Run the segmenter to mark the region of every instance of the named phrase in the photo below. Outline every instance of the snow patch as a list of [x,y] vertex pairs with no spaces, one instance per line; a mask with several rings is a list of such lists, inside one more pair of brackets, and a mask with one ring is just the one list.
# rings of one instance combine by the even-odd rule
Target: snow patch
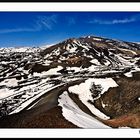
[[14,91],[12,90],[7,89],[9,88],[2,88],[4,89],[0,89],[0,99],[1,99],[5,98],[14,94]]
[[17,78],[13,78],[11,79],[6,79],[0,83],[0,86],[4,85],[8,87],[11,87],[18,86],[18,82],[17,84],[18,80],[15,79]]
[[63,67],[61,66],[57,66],[57,68],[53,68],[47,71],[46,74],[48,75],[52,75],[59,74],[59,72],[58,71],[63,69]]
[[137,55],[137,53],[135,51],[127,49],[121,48],[118,49],[123,50],[129,52],[130,52],[135,55]]
[[89,51],[89,48],[86,46],[84,45],[80,46]]
[[69,43],[66,48],[67,51],[69,51],[69,53],[74,53],[77,49],[77,47],[72,47]]
[[95,66],[93,65],[92,65],[87,69],[91,72],[92,72],[96,70]]
[[137,72],[140,71],[140,67],[139,69],[136,65],[135,68],[129,72],[123,74],[127,77],[133,77],[133,72]]
[[[59,84],[61,85],[52,86],[54,87],[50,86],[47,90],[43,90],[40,94],[40,90],[37,95],[30,99],[21,104],[20,106],[10,113],[11,114],[13,114],[19,112],[29,105],[31,103],[44,94],[51,90],[55,88],[63,85],[64,84]],[[34,106],[30,107],[30,110],[32,107]]]
[[133,77],[132,72],[128,72],[124,74],[126,77]]
[[109,60],[105,60],[107,61],[104,63],[107,67],[108,66],[111,64]]
[[100,85],[102,89],[98,97],[99,98],[101,95],[102,94],[106,92],[110,87],[114,87],[118,86],[115,81],[111,78],[106,78],[102,79],[104,78],[95,79],[91,78],[85,81],[85,82],[78,85],[72,86],[68,88],[69,92],[74,93],[79,95],[79,99],[89,108],[92,113],[99,117],[103,119],[109,119],[109,116],[107,116],[101,112],[101,111],[96,108],[95,107],[95,106],[88,102],[89,100],[93,102],[95,102],[93,101],[97,99],[97,98],[93,99],[92,94],[90,90],[93,83],[96,85]]
[[84,128],[110,128],[110,127],[106,125],[94,118],[82,111],[73,101],[68,95],[69,94],[65,91],[64,93],[60,95],[58,100],[59,104],[58,105],[62,107],[63,115],[65,118],[67,120],[71,122],[79,127]]
[[79,72],[81,68],[79,67],[67,67],[67,70],[74,70],[75,72]]
[[92,59],[90,62],[97,65],[100,65],[100,62],[96,59]]
[[93,38],[93,40],[100,41],[102,40],[99,38]]
[[103,103],[103,101],[101,101],[102,107],[105,108],[107,106],[109,105]]

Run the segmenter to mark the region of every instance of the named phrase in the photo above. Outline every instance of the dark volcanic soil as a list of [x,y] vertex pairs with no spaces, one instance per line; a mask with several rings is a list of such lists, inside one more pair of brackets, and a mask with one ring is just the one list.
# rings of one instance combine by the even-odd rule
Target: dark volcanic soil
[[[108,89],[110,90],[106,93],[102,95],[102,97],[95,101],[95,106],[98,108],[107,115],[108,115],[112,118],[110,119],[112,120],[108,121],[112,127],[114,123],[115,128],[117,126],[128,126],[133,127],[140,128],[140,102],[138,99],[140,96],[139,92],[140,90],[140,81],[139,83],[140,77],[140,73],[136,72],[138,73],[134,73],[134,75],[132,78],[124,77],[116,78],[115,80],[119,86],[119,87]],[[101,104],[102,101],[106,106],[103,108]]]
[[22,111],[16,114],[14,114],[0,118],[0,128],[76,128],[78,127],[68,121],[63,117],[61,107],[57,106],[58,104],[58,99],[59,95],[63,93],[63,91],[67,90],[68,87],[73,85],[76,84],[83,82],[83,80],[79,81],[78,79],[77,81],[71,82],[68,84],[58,87],[57,88],[52,90],[44,95],[39,99],[38,98],[37,104],[34,105],[32,109],[28,110],[25,110],[29,108],[28,107],[32,106],[32,104],[27,107]]
[[[138,98],[140,97],[139,93],[140,89],[140,83],[139,81],[140,77],[140,73],[136,72],[138,73],[134,73],[134,75],[132,78],[124,77],[114,78],[117,83],[120,87],[110,88],[109,91],[104,94],[98,99],[94,102],[95,107],[102,111],[105,114],[111,117],[109,120],[100,120],[102,119],[96,117],[97,119],[110,126],[114,128],[123,127],[125,127],[140,128],[140,106]],[[51,91],[38,100],[38,102],[32,109],[28,110],[24,110],[16,114],[10,115],[0,119],[0,128],[79,128],[73,124],[65,119],[62,114],[62,110],[61,107],[57,106],[58,102],[57,100],[59,95],[68,89],[68,87],[77,84],[79,84],[83,81],[75,81],[77,82],[72,82],[68,85],[66,85]],[[89,109],[80,101],[77,95],[70,93],[69,94],[70,98],[72,98],[75,103],[85,112],[93,117],[95,117],[95,115],[91,113]],[[105,107],[102,106],[102,101],[105,105]]]
[[43,106],[39,106],[41,107],[37,108],[20,113],[11,115],[12,116],[7,116],[3,119],[0,120],[0,127],[3,128],[79,128],[73,124],[70,122],[69,122],[63,117],[61,107],[55,107],[45,112],[45,111],[38,114],[36,114],[36,111],[38,111],[43,108],[45,107]]
[[[114,128],[124,126],[138,128],[140,128],[140,72],[135,73],[132,78],[125,77],[123,74],[132,70],[137,70],[138,66],[140,69],[140,44],[110,39],[91,36],[86,36],[88,37],[71,38],[52,46],[43,48],[29,48],[24,51],[17,48],[4,48],[0,49],[0,92],[2,93],[2,97],[0,100],[0,128],[76,128],[78,127],[66,120],[63,116],[61,107],[58,106],[58,98],[64,91],[68,91],[68,87],[71,86],[77,85],[89,78],[113,78],[119,86],[114,88],[110,88],[106,93],[100,94],[102,90],[102,85],[91,83],[90,88],[91,96],[94,101],[90,98],[86,101],[96,107],[96,108],[111,118],[108,120],[103,120],[94,115],[80,99],[78,95],[69,92],[69,97],[78,105],[81,110],[108,125]],[[19,108],[17,107],[23,107],[23,103],[27,103],[31,99],[35,99],[32,103],[17,114],[7,115]],[[8,92],[7,97],[3,94]],[[40,97],[35,100],[38,94]],[[98,95],[102,96],[97,100]],[[84,86],[81,90],[88,92],[83,90]]]

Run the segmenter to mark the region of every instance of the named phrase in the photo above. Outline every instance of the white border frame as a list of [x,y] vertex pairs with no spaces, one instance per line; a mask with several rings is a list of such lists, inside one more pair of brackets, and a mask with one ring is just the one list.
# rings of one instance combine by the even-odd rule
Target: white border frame
[[92,3],[94,2],[83,3],[85,2],[78,3],[74,2],[76,3],[69,2],[61,3],[57,2],[53,3],[35,3],[25,3],[22,2],[18,3],[0,3],[0,11],[54,11],[52,12],[59,11],[140,11],[140,3],[136,3],[130,2],[126,3],[120,2],[122,3],[116,2],[112,2],[114,3],[108,2],[109,3],[103,2],[105,3],[98,2]]
[[[140,138],[140,129],[57,129],[53,128],[55,129],[0,129],[0,138]],[[59,11],[63,12],[66,11],[84,11],[82,12],[91,11],[106,11],[104,12],[113,11],[117,12],[120,11],[127,11],[136,12],[140,11],[140,3],[132,3],[134,2],[126,3],[110,3],[97,3],[99,2],[93,3],[67,3],[39,3],[25,3],[19,2],[21,3],[0,3],[0,12],[14,12],[14,11],[18,12],[22,11],[24,12],[29,11],[27,12],[44,11],[54,12]]]

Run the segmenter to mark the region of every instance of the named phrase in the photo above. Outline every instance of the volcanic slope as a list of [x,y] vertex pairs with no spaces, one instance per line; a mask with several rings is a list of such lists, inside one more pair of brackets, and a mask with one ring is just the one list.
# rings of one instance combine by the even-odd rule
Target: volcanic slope
[[[93,36],[86,36],[88,37],[72,38],[64,41],[52,46],[39,48],[0,48],[0,60],[1,58],[0,67],[0,127],[28,127],[52,127],[56,128],[60,127],[101,128],[140,128],[140,92],[139,94],[140,86],[139,82],[140,78],[140,44],[136,43],[117,40]],[[59,123],[57,124],[58,118],[61,118]],[[52,114],[57,114],[53,118]]]

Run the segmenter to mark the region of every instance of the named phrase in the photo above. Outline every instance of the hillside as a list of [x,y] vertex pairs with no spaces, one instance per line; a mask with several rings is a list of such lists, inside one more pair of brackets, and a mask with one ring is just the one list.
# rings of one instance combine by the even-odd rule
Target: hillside
[[0,128],[7,127],[7,128],[14,127],[27,127],[64,128],[73,128],[77,127],[84,128],[121,128],[125,127],[132,128],[140,128],[140,82],[139,84],[140,76],[140,44],[138,43],[129,42],[111,39],[93,36],[85,36],[87,37],[71,38],[57,44],[44,48],[0,48],[0,60],[1,58],[0,67]]

